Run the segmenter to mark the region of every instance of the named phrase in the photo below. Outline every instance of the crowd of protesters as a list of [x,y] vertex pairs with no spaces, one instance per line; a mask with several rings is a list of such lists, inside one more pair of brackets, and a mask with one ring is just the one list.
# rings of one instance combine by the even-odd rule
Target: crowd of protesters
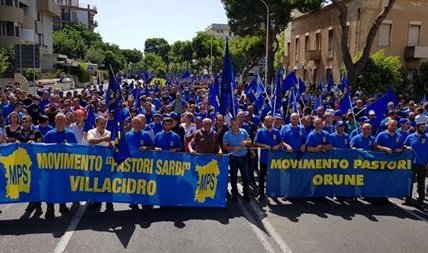
[[[282,149],[288,152],[326,152],[335,148],[352,148],[366,150],[376,150],[390,153],[401,152],[407,148],[414,150],[413,170],[417,185],[417,200],[412,199],[411,195],[406,198],[405,203],[424,208],[425,190],[425,179],[428,169],[428,137],[426,124],[428,120],[428,103],[421,104],[400,97],[398,106],[391,102],[387,106],[387,115],[378,115],[372,110],[364,110],[365,106],[375,100],[364,96],[361,91],[354,92],[352,100],[352,109],[347,112],[340,111],[334,103],[324,103],[315,107],[315,98],[324,91],[314,90],[302,95],[297,107],[297,111],[289,112],[287,104],[277,113],[272,113],[272,107],[267,96],[262,107],[257,108],[251,98],[245,95],[246,84],[238,84],[235,93],[238,101],[235,118],[231,114],[223,115],[215,112],[209,102],[209,89],[205,86],[174,84],[162,87],[153,83],[147,85],[141,80],[125,80],[121,85],[123,100],[121,112],[109,110],[106,101],[106,90],[102,84],[91,85],[82,90],[63,91],[59,89],[39,89],[36,95],[11,85],[0,91],[0,143],[73,143],[111,147],[116,145],[111,137],[111,130],[115,123],[115,114],[119,112],[124,123],[123,135],[131,153],[149,150],[160,150],[170,152],[187,152],[191,154],[208,153],[222,155],[228,153],[230,157],[230,164],[231,201],[239,201],[238,170],[243,184],[243,201],[250,201],[252,197],[257,197],[262,202],[265,198],[265,186],[269,150],[277,150]],[[90,106],[96,114],[96,124],[93,129],[85,131],[84,127]],[[25,211],[42,215],[41,203],[29,203]],[[46,218],[55,217],[54,203],[49,203],[45,214]],[[59,211],[64,214],[70,210],[65,203],[61,203]],[[113,211],[113,203],[106,203],[106,211]],[[250,188],[256,189],[257,196],[252,196]],[[99,208],[102,203],[92,203],[92,207]],[[139,209],[138,205],[130,204],[131,209]],[[324,94],[324,100],[328,99],[329,95]]]

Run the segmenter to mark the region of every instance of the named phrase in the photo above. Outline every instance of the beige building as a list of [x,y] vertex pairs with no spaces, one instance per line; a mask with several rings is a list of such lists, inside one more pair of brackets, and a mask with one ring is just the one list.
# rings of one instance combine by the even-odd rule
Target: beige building
[[60,8],[55,4],[54,0],[0,0],[0,47],[9,47],[18,44],[35,44],[40,45],[41,53],[51,54],[53,51],[52,43],[53,23],[53,17],[59,16],[61,12]]
[[[342,66],[342,56],[340,46],[340,39],[341,33],[338,19],[339,11],[330,5],[325,7],[316,14],[296,14],[295,18],[289,25],[285,33],[285,54],[283,62],[288,70],[296,70],[299,77],[303,78],[308,83],[324,82],[331,71],[336,84],[340,81],[340,70]],[[397,56],[399,57],[403,67],[412,74],[424,60],[428,60],[428,0],[397,0],[393,8],[381,25],[378,31],[372,47],[372,53],[376,52],[381,49],[385,50],[386,55]],[[369,29],[373,21],[384,6],[385,0],[347,0],[348,11],[349,41],[348,45],[352,56],[363,50]]]
[[98,26],[98,22],[94,19],[96,14],[97,14],[97,10],[96,6],[91,5],[87,4],[81,4],[79,0],[55,0],[57,4],[61,9],[61,15],[54,19],[54,30],[56,31],[61,29],[70,24],[79,22],[85,25],[89,30],[93,31]]
[[233,37],[233,33],[232,33],[230,28],[228,24],[216,24],[214,23],[210,25],[205,29],[205,32],[207,32],[214,35],[214,36],[222,38],[229,37]]

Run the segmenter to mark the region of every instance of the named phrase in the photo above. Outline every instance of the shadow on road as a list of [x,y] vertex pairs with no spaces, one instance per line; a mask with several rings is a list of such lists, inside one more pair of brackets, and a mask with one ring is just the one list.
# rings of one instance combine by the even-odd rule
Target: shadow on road
[[[345,220],[353,220],[355,216],[365,216],[369,221],[378,222],[377,216],[389,216],[404,219],[418,220],[417,218],[391,203],[387,204],[375,204],[364,201],[358,201],[354,203],[339,202],[326,198],[315,198],[313,199],[288,199],[285,203],[277,199],[273,199],[274,203],[268,203],[267,206],[270,210],[268,211],[274,214],[288,218],[291,222],[299,222],[299,218],[304,214],[315,215],[321,218],[327,218],[330,216],[334,216],[341,217]],[[428,215],[425,211],[412,211],[416,213]]]
[[[152,209],[132,210],[120,210],[108,213],[87,208],[78,225],[76,231],[90,230],[115,233],[125,249],[126,248],[135,230],[138,226],[144,229],[148,228],[153,224],[157,222],[172,222],[176,228],[182,229],[186,227],[186,221],[203,220],[208,220],[217,221],[221,224],[228,225],[230,220],[234,218],[243,217],[242,213],[236,203],[228,203],[226,208],[202,208],[180,207],[164,207]],[[48,220],[37,218],[29,218],[23,215],[20,219],[0,220],[0,235],[24,235],[29,234],[52,233],[55,238],[61,237],[66,231],[68,225],[75,214],[76,209],[63,217],[59,216]],[[115,205],[118,210],[119,205]],[[121,209],[124,209],[122,204]]]

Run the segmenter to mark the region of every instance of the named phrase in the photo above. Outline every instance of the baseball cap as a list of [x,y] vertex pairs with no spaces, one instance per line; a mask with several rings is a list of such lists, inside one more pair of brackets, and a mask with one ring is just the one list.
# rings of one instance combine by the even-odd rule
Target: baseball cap
[[401,118],[399,122],[400,125],[405,124],[410,124],[410,120],[406,118]]
[[337,121],[336,125],[337,127],[341,126],[345,126],[345,122],[343,121]]
[[428,119],[427,116],[423,115],[417,115],[415,118],[415,124],[417,125],[422,124],[426,124]]
[[359,123],[367,121],[369,119],[365,116],[363,116],[359,118],[358,122],[361,122]]
[[376,115],[376,112],[374,110],[370,110],[368,113],[368,115]]

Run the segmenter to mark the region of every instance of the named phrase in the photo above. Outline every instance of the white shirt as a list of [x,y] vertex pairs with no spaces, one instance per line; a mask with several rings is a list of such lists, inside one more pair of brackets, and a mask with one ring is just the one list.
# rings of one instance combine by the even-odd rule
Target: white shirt
[[[110,137],[111,136],[111,132],[106,129],[105,131],[104,129],[104,134],[102,134],[97,130],[99,129],[95,128],[90,130],[89,129],[87,136],[88,142],[93,139],[97,139],[106,137]],[[104,141],[96,145],[108,147],[109,146],[109,142],[106,142]]]

